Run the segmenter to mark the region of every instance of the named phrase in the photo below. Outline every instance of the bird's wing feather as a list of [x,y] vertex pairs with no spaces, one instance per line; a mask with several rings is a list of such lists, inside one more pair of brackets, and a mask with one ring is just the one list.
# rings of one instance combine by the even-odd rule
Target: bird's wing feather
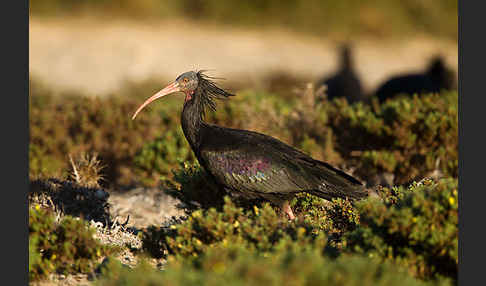
[[317,191],[321,197],[350,196],[356,189],[361,187],[361,183],[345,173],[323,162],[315,160],[309,156],[276,139],[266,135],[249,131],[224,128],[212,129],[213,134],[208,134],[206,143],[202,146],[200,154],[206,168],[221,182],[229,188],[257,193],[272,193],[287,194],[305,191]]
[[266,154],[251,152],[247,150],[235,149],[234,150],[202,151],[201,155],[207,163],[206,163],[209,170],[214,176],[228,187],[242,191],[247,191],[257,193],[290,193],[305,190],[305,186],[300,185],[292,179],[288,166],[281,161]]

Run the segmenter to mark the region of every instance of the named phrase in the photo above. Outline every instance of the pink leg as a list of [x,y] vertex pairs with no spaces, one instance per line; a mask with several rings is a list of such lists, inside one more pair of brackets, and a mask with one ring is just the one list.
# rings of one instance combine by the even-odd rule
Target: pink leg
[[287,200],[283,203],[282,208],[283,212],[287,214],[290,220],[291,220],[295,219],[295,215],[294,215],[292,210],[290,206],[288,201]]

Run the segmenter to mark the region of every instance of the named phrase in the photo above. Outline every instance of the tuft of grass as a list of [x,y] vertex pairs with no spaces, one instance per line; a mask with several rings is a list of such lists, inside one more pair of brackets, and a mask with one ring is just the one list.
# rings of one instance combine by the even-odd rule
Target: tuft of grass
[[96,153],[92,155],[84,153],[79,155],[74,161],[70,154],[69,158],[71,163],[72,170],[70,174],[70,179],[74,181],[79,185],[89,188],[99,188],[100,186],[99,182],[105,179],[101,171],[106,167],[99,159]]

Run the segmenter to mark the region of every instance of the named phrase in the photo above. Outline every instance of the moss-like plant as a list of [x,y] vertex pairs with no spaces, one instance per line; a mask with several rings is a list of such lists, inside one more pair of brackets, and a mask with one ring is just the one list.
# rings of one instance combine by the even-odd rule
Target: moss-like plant
[[29,280],[36,280],[44,278],[49,274],[54,272],[59,273],[90,273],[98,263],[99,258],[115,252],[116,248],[103,245],[94,238],[94,230],[88,227],[85,221],[66,216],[57,222],[54,215],[51,211],[42,209],[39,206],[29,209]]
[[234,244],[243,245],[248,249],[263,253],[274,251],[278,244],[290,241],[310,246],[318,242],[325,245],[327,241],[324,234],[319,232],[318,228],[306,220],[295,222],[289,222],[285,217],[278,213],[266,202],[261,208],[255,205],[252,209],[245,209],[234,204],[229,197],[225,197],[225,202],[221,212],[214,208],[193,211],[184,222],[167,227],[159,228],[152,227],[146,230],[144,237],[144,248],[157,257],[161,257],[165,253],[173,255],[190,256],[203,254],[210,248],[220,245],[229,245]]
[[272,254],[259,254],[245,248],[245,246],[234,244],[230,246],[218,246],[207,250],[204,255],[187,259],[170,259],[166,268],[162,271],[156,270],[147,263],[142,263],[134,269],[125,268],[115,261],[104,267],[102,279],[98,281],[97,285],[344,285],[348,286],[359,285],[405,285],[409,286],[422,285],[452,285],[448,280],[432,281],[426,282],[415,279],[402,268],[388,263],[380,263],[379,261],[357,256],[340,257],[336,260],[329,259],[315,251],[300,247],[287,249],[282,248]]
[[370,200],[360,203],[358,207],[360,214],[360,226],[344,236],[345,250],[361,253],[373,257],[378,257],[383,260],[390,260],[406,266],[417,277],[428,279],[443,276],[457,279],[458,263],[458,196],[457,179],[445,179],[437,182],[427,180],[413,184],[407,189],[402,187],[390,189],[384,188],[379,194],[384,198],[384,202],[377,200]]
[[[417,179],[421,179],[437,169],[446,176],[457,177],[458,171],[458,119],[457,112],[458,96],[457,92],[445,92],[440,94],[416,95],[412,97],[401,97],[386,102],[381,105],[364,105],[360,103],[350,106],[342,99],[333,100],[334,107],[327,109],[331,119],[331,124],[337,139],[336,149],[347,159],[354,161],[357,166],[356,172],[364,178],[384,172],[394,173],[396,178],[395,183],[402,184]],[[351,156],[353,150],[361,153],[357,160]]]

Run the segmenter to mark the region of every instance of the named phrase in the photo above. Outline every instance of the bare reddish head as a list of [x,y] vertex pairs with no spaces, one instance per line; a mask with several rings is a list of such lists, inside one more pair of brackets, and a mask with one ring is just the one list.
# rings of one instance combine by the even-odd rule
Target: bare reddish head
[[157,99],[162,97],[166,95],[181,91],[186,94],[185,102],[191,100],[198,85],[199,80],[197,72],[191,71],[182,74],[172,83],[158,92],[154,95],[147,99],[136,111],[132,117],[132,121],[136,117],[139,112],[146,106]]

